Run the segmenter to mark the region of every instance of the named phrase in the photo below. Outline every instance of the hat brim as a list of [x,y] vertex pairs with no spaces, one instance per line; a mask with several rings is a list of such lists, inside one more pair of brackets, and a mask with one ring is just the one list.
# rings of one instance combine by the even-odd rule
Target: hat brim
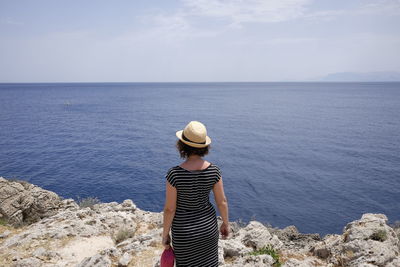
[[182,137],[183,130],[179,130],[181,131],[177,131],[176,134],[177,138],[181,140],[184,143],[190,146],[198,148],[203,148],[208,146],[211,142],[211,138],[208,136],[206,136],[206,142],[205,144],[201,144],[195,143],[188,141],[184,140]]

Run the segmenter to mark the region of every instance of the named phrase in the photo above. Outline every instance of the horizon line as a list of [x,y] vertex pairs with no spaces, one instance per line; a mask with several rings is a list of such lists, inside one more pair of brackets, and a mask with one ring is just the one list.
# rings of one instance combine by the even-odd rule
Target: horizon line
[[277,81],[159,81],[155,82],[145,81],[121,81],[117,82],[113,81],[102,82],[94,81],[48,81],[42,82],[44,81],[36,82],[4,82],[0,81],[0,84],[75,84],[77,83],[92,84],[144,84],[149,83],[147,84],[168,83],[302,83],[300,82],[309,83],[369,83],[380,82],[395,83],[400,82],[400,80],[394,80],[396,81],[388,80],[372,80],[368,81],[362,80],[355,80],[345,81],[347,80],[339,81],[328,81],[330,80],[325,81],[305,80],[297,80],[289,81],[279,80]]

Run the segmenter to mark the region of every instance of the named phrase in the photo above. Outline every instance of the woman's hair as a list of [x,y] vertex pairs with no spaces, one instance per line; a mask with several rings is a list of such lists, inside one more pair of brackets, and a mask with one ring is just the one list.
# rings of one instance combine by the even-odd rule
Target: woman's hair
[[176,146],[180,154],[180,157],[184,159],[189,157],[191,155],[198,155],[201,157],[208,154],[210,145],[207,146],[203,148],[200,148],[192,147],[184,143],[180,140],[178,140],[176,144]]

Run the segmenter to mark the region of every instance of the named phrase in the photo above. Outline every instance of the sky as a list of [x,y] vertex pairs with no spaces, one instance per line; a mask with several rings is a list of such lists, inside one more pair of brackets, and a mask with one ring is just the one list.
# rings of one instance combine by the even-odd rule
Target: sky
[[335,72],[400,72],[400,0],[155,0],[89,0],[85,1],[39,0],[34,1],[14,0],[0,0],[0,82],[191,82],[254,81],[295,81],[312,80]]

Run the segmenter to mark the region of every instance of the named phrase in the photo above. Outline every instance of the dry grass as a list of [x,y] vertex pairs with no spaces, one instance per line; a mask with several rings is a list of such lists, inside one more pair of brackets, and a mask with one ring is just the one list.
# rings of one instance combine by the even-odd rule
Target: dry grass
[[145,233],[149,232],[149,228],[147,223],[138,223],[136,229],[135,235],[145,234]]
[[94,205],[99,204],[102,202],[96,197],[90,197],[82,198],[78,197],[77,202],[80,208],[84,208],[88,207],[92,209]]
[[144,250],[139,252],[134,255],[128,267],[136,267],[153,266],[155,262],[153,262],[154,258],[161,257],[161,254],[164,249],[163,245],[159,245],[159,246],[153,249]]
[[[293,253],[283,253],[281,256],[281,262],[283,263],[289,260],[290,259],[295,259],[301,261],[303,261],[307,259],[308,258],[314,258],[314,257],[311,252],[310,254],[309,252],[305,254]],[[309,265],[312,266],[326,266],[327,263],[324,261],[317,258],[314,259],[309,262],[313,265]]]
[[120,243],[125,240],[134,236],[136,231],[132,229],[130,229],[126,227],[121,227],[113,236],[112,234],[112,238],[115,243],[116,244]]
[[10,225],[0,225],[0,233],[3,233],[8,230],[8,231],[12,232],[11,233],[8,237],[4,239],[0,239],[0,244],[2,244],[6,239],[11,237],[22,232],[27,228],[25,227],[14,227]]
[[76,237],[74,236],[67,236],[69,237],[65,237],[59,240],[58,239],[57,246],[58,247],[62,247],[60,248],[64,247],[72,241],[76,239]]
[[280,255],[280,259],[282,263],[283,263],[290,259],[304,260],[306,257],[307,256],[303,254],[293,253],[283,253],[281,254]]
[[0,253],[0,266],[11,266],[12,262],[13,262],[12,260],[12,256],[8,253]]
[[157,225],[153,223],[149,223],[147,227],[149,230],[156,229],[157,227]]

